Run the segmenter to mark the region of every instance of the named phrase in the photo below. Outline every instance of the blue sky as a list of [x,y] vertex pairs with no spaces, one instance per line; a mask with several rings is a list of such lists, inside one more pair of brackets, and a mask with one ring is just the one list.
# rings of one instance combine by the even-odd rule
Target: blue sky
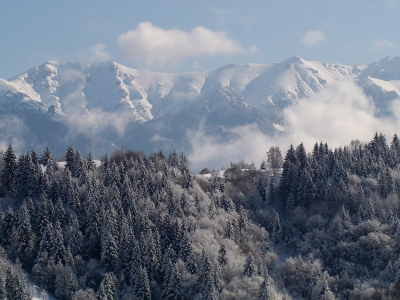
[[400,56],[400,1],[396,0],[329,0],[233,1],[169,0],[161,1],[145,0],[125,1],[121,0],[111,1],[11,1],[1,0],[0,19],[0,78],[9,78],[48,60],[75,61],[86,60],[97,61],[112,60],[134,68],[173,72],[213,69],[228,63],[269,63],[284,60],[296,55],[308,60],[347,64],[368,63],[389,56]]

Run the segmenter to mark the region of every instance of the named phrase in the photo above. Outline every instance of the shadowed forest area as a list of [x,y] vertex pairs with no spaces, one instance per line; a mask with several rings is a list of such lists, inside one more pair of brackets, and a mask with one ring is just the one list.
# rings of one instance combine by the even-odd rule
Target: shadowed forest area
[[399,250],[400,141],[395,135],[388,146],[385,136],[376,134],[369,143],[352,141],[350,145],[333,149],[321,142],[308,154],[303,145],[290,146],[283,158],[278,147],[270,147],[268,158],[259,168],[245,162],[233,163],[219,172],[204,171],[197,175],[190,172],[186,157],[173,152],[166,156],[162,151],[148,155],[131,151],[118,151],[109,157],[105,155],[99,165],[90,155],[84,159],[72,146],[65,153],[65,164],[57,161],[49,148],[40,156],[33,150],[17,157],[11,146],[2,154],[0,177],[3,208],[0,213],[0,299],[31,299],[30,285],[36,284],[58,299],[344,299],[400,299]]

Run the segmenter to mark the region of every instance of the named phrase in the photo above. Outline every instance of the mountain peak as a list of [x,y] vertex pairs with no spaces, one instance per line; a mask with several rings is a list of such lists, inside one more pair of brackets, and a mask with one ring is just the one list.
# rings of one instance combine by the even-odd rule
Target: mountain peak
[[294,56],[288,59],[283,61],[282,63],[293,63],[300,62],[304,62],[304,60],[298,56]]

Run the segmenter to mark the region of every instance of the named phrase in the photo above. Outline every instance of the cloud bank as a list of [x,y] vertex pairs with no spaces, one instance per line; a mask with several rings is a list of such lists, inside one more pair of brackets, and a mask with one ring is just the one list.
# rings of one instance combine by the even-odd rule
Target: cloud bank
[[[165,29],[155,26],[147,21],[139,24],[135,29],[120,35],[117,41],[120,52],[125,59],[135,62],[144,64],[148,67],[160,66],[163,67],[168,64],[175,64],[183,61],[189,58],[197,58],[207,56],[214,56],[224,54],[235,54],[242,53],[246,51],[238,42],[232,39],[228,38],[224,32],[214,31],[208,29],[200,26],[195,28],[190,32],[186,32],[178,29]],[[253,52],[256,47],[252,47]]]
[[225,130],[235,137],[229,141],[221,143],[214,137],[206,135],[201,128],[195,132],[188,132],[193,151],[188,156],[191,165],[195,171],[205,167],[218,168],[222,165],[228,165],[230,161],[237,162],[243,160],[255,163],[258,167],[262,160],[266,158],[266,152],[272,146],[280,146],[283,156],[291,143],[296,146],[302,142],[304,143],[307,151],[311,151],[315,142],[326,141],[331,148],[347,145],[353,140],[370,141],[375,132],[381,132],[385,134],[389,143],[392,136],[400,126],[400,99],[394,100],[388,105],[392,115],[381,119],[374,114],[376,109],[372,99],[367,97],[362,89],[353,82],[343,81],[315,94],[311,97],[301,99],[295,104],[283,110],[285,134],[266,135],[255,125],[248,125]]
[[63,111],[66,115],[66,120],[68,123],[70,131],[70,137],[74,137],[76,134],[85,133],[97,134],[104,130],[111,127],[117,131],[119,135],[123,136],[127,120],[123,118],[117,113],[104,112],[100,109],[94,109],[88,110],[86,107],[86,100],[84,94],[80,91],[76,91],[66,96],[62,102]]
[[88,56],[89,61],[105,61],[110,59],[111,58],[111,54],[107,51],[105,50],[106,46],[104,45],[105,44],[97,43],[89,49],[89,58]]
[[326,36],[324,32],[320,31],[307,31],[303,36],[301,42],[308,47],[310,47],[315,46],[326,40]]

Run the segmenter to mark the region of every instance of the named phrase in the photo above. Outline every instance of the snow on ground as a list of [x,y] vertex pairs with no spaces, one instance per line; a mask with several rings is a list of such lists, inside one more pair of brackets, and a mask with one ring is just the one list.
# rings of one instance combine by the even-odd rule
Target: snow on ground
[[[42,293],[44,290],[37,286],[33,284],[29,284],[28,282],[28,288],[32,291],[34,296],[32,300],[44,300]],[[50,295],[49,294],[47,300],[57,300],[57,299],[53,297]]]
[[[57,162],[58,166],[60,169],[64,169],[66,164],[66,161],[59,161],[61,162]],[[100,167],[102,163],[101,162],[100,160],[93,160],[96,166],[96,168]],[[43,167],[45,171],[45,167],[42,166],[42,169]]]

